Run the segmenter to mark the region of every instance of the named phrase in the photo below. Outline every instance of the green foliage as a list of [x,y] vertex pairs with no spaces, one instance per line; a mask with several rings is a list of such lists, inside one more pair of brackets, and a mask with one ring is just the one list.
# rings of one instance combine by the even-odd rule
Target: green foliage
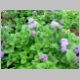
[[79,11],[73,10],[72,11],[68,10],[69,11],[63,11],[63,15],[64,13],[63,18],[65,22],[64,27],[68,29],[70,28],[74,28],[79,29]]
[[[70,68],[68,69],[75,68],[79,68],[79,62],[78,64],[75,60],[76,56],[74,52],[75,51],[73,51],[77,44],[79,44],[79,37],[74,34],[75,33],[70,32],[70,29],[74,27],[77,29],[78,29],[79,25],[79,19],[78,21],[79,15],[79,11],[70,10],[68,11],[62,10],[64,11],[56,10],[53,11],[49,10],[38,10],[37,9],[36,14],[32,14],[34,13],[32,12],[36,10],[10,10],[2,12],[2,22],[1,22],[3,27],[1,31],[1,38],[4,43],[5,41],[5,45],[1,48],[3,49],[1,50],[5,52],[5,56],[1,59],[2,65],[1,63],[1,67],[7,69],[5,68],[24,69],[22,68],[29,69],[65,69]],[[36,34],[34,37],[31,35],[31,31],[28,26],[28,22],[27,21],[30,17],[35,19],[38,23],[36,30],[35,28]],[[69,41],[68,49],[67,52],[63,53],[61,51],[60,40],[63,38],[67,38]],[[50,24],[52,20],[57,20],[55,21],[60,22],[61,19],[64,19],[64,24],[63,24],[61,29],[54,28],[50,28]],[[39,59],[39,55],[42,53],[44,53],[48,55],[48,61],[42,62]],[[65,32],[63,33],[62,31],[64,28]],[[6,29],[5,26],[8,26]]]

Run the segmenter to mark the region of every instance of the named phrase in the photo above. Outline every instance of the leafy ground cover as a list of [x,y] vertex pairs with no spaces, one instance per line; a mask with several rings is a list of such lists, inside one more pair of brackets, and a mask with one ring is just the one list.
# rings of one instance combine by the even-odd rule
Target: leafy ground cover
[[78,69],[79,67],[79,29],[79,11],[75,10],[5,10],[7,11],[2,11],[1,16],[1,21],[2,27],[0,28],[1,32],[1,50],[0,54],[1,60],[1,68],[4,69],[42,69]]

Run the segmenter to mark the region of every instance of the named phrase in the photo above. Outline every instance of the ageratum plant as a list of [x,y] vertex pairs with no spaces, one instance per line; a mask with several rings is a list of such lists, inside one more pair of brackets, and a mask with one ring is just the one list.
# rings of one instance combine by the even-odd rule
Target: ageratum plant
[[[51,11],[50,14],[52,15],[48,15],[48,11],[43,10],[39,11],[35,10],[36,13],[36,15],[34,14],[33,13],[34,10],[23,10],[19,11],[15,10],[17,11],[10,11],[2,12],[2,16],[3,16],[2,20],[1,37],[1,45],[4,45],[2,46],[1,47],[1,51],[0,56],[2,56],[1,59],[1,68],[4,69],[40,69],[78,69],[79,67],[79,55],[76,54],[79,54],[78,49],[76,46],[79,44],[79,37],[75,35],[75,34],[71,32],[69,28],[67,29],[66,27],[69,26],[65,21],[63,25],[61,22],[58,22],[64,19],[62,18],[65,18],[69,24],[67,17],[66,19],[66,16],[62,16],[67,14],[67,12],[63,10],[64,11],[58,11],[58,13],[55,11]],[[24,22],[26,21],[27,21],[25,25]],[[71,15],[71,10],[70,12],[70,17]],[[6,54],[2,54],[2,52],[4,53]],[[75,19],[72,20],[75,21]],[[68,14],[69,16],[69,11]],[[4,27],[7,26],[6,28]],[[5,41],[5,45],[4,43]],[[73,11],[72,12],[73,14]],[[47,17],[49,18],[46,18]],[[64,25],[65,23],[65,26]]]

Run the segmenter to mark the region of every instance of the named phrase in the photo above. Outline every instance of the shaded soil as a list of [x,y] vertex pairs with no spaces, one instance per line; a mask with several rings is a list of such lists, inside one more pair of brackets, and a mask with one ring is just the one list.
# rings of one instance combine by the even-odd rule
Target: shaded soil
[[74,28],[69,30],[74,33],[75,33],[76,36],[79,36],[79,30]]

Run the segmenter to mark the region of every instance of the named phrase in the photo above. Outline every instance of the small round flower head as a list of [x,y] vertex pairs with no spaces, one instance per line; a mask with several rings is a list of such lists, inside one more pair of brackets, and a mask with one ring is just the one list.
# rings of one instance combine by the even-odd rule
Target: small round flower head
[[37,27],[37,23],[38,22],[34,21],[30,24],[29,25],[30,30],[31,29],[35,29]]
[[36,27],[37,26],[33,23],[32,22],[29,26],[30,29],[35,29]]
[[67,51],[67,48],[66,47],[62,47],[61,50],[62,54],[63,53]]
[[57,22],[53,20],[50,25],[52,26],[50,27],[55,27],[59,28],[61,25]]
[[35,20],[33,18],[29,18],[28,21],[29,24],[33,22]]
[[3,58],[5,53],[4,52],[0,52],[0,58]]
[[64,47],[68,45],[69,44],[68,39],[64,38],[62,40],[61,38],[60,44],[61,42],[61,47]]
[[34,35],[35,37],[36,33],[33,29],[32,34],[33,37]]
[[39,58],[40,60],[47,61],[48,60],[48,56],[45,54],[41,54]]

